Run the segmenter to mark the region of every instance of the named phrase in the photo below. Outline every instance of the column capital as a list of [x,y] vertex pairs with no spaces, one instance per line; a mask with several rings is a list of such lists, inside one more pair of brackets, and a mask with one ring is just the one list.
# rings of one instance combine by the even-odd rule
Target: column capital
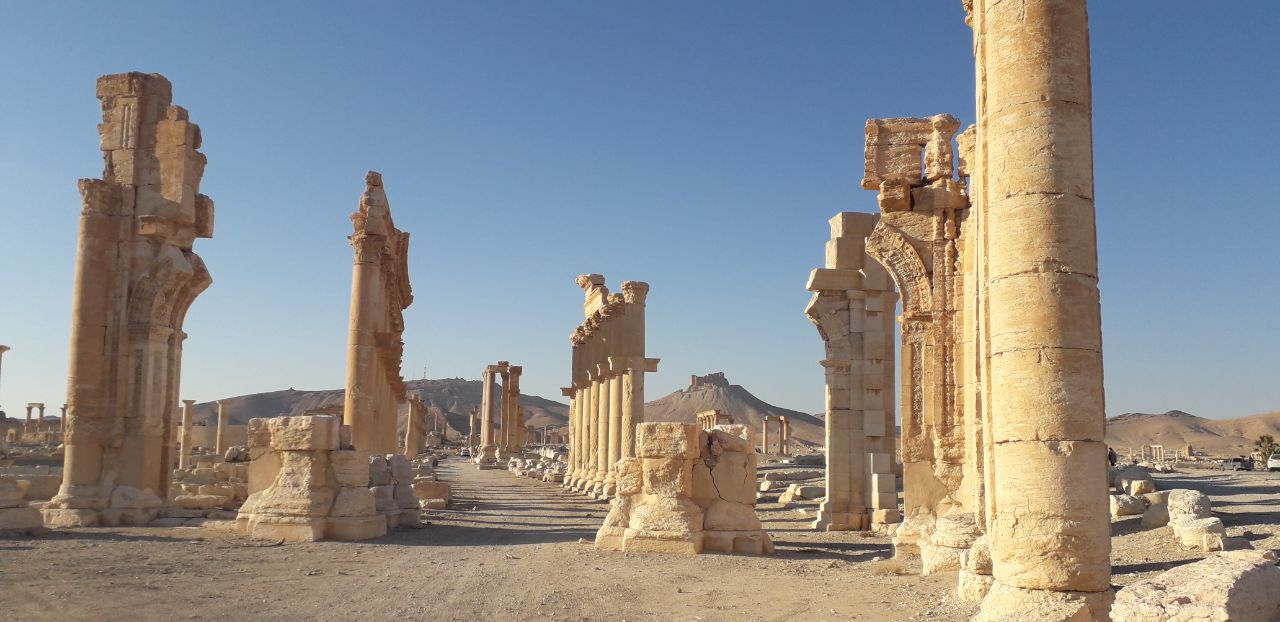
[[197,400],[187,399],[183,399],[182,402],[185,406],[189,407],[195,404]]
[[624,281],[621,286],[622,291],[625,302],[629,304],[641,305],[645,304],[650,287],[648,283],[641,281]]
[[825,368],[831,370],[846,370],[851,369],[854,362],[852,359],[825,359],[820,361],[820,364]]

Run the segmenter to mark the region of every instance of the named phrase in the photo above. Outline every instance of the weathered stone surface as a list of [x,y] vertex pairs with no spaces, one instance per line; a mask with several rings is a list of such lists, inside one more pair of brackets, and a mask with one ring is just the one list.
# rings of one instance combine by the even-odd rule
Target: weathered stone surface
[[1251,552],[1229,552],[1211,556],[1201,561],[1176,567],[1159,575],[1133,583],[1117,592],[1111,612],[1112,622],[1177,622],[1190,621],[1223,622],[1269,622],[1280,618],[1280,570],[1273,559]]
[[1110,497],[1110,511],[1112,518],[1117,518],[1126,516],[1143,514],[1147,508],[1143,501],[1140,497],[1133,496],[1126,494],[1112,494]]
[[679,458],[692,459],[700,456],[699,431],[698,426],[675,423],[647,423],[637,428],[636,445],[637,456],[648,459],[669,458]]
[[1141,521],[1141,525],[1145,528],[1153,528],[1165,526],[1169,523],[1170,518],[1167,504],[1156,504],[1147,507],[1143,514]]

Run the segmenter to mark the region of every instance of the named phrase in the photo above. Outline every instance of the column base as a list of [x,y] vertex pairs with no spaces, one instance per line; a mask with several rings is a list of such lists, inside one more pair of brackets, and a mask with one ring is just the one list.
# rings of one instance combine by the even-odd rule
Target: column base
[[1114,591],[1090,592],[1040,590],[1024,589],[1006,585],[996,579],[983,600],[979,612],[971,622],[996,622],[1020,615],[1043,622],[1089,622],[1093,620],[1110,620],[1109,614],[1114,597]]
[[824,531],[866,531],[871,527],[869,519],[866,513],[844,512],[834,512],[825,508],[825,501],[819,508],[816,518],[812,525],[815,530]]

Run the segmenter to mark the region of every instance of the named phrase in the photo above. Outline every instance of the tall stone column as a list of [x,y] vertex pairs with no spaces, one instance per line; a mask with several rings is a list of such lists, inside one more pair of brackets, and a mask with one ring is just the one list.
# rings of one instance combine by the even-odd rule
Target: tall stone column
[[519,454],[522,449],[522,434],[524,425],[518,404],[520,388],[521,366],[510,366],[504,378],[503,422],[505,446],[504,450],[511,454]]
[[60,416],[58,428],[58,432],[64,433],[67,414],[67,405],[63,404],[60,408]]
[[815,326],[823,340],[827,358],[821,361],[825,374],[826,398],[826,499],[820,506],[814,528],[832,531],[869,529],[866,496],[865,371],[864,366],[866,295],[864,291],[865,239],[875,225],[876,215],[844,212],[831,219],[831,239],[827,242],[825,267],[812,271],[807,287],[814,295],[806,309],[806,315]]
[[761,448],[761,454],[768,455],[770,450],[769,443],[769,429],[771,418],[770,416],[765,416],[762,421]]
[[219,400],[217,403],[217,421],[216,444],[216,450],[217,455],[223,455],[227,449],[226,432],[228,418],[224,402]]
[[25,434],[34,432],[33,431],[32,423],[33,419],[32,415],[36,405],[33,403],[28,403],[26,406],[25,420],[23,428],[23,433]]
[[977,62],[977,184],[985,224],[990,388],[990,446],[993,450],[988,528],[995,583],[983,603],[981,617],[1036,610],[1048,600],[1085,600],[1098,618],[1106,614],[1110,593],[1110,546],[1102,359],[1093,182],[1090,64],[1087,11],[1085,0],[973,1],[971,17]]
[[604,497],[609,470],[608,466],[610,425],[611,385],[610,381],[612,373],[607,364],[600,365],[600,378],[597,384],[597,426],[599,430],[596,449],[596,483],[592,490],[597,497]]
[[625,304],[622,319],[622,335],[620,341],[622,352],[622,374],[621,457],[635,457],[635,427],[644,421],[644,373],[657,371],[658,359],[647,359],[645,350],[646,328],[645,324],[647,297],[650,288],[647,283],[639,281],[625,281],[621,286]]
[[583,476],[580,486],[581,493],[590,493],[594,488],[597,482],[597,449],[599,441],[599,381],[594,371],[591,380],[586,392],[586,407],[584,420],[587,430],[583,455],[585,460]]
[[611,497],[616,494],[617,461],[621,457],[622,439],[623,381],[624,373],[616,371],[611,373],[609,380],[609,430],[606,484],[604,490],[604,494]]
[[181,417],[179,460],[178,469],[185,469],[190,466],[191,450],[191,429],[193,412],[195,400],[182,400],[183,406]]
[[474,462],[480,465],[494,464],[497,460],[497,449],[494,436],[494,421],[496,406],[496,381],[495,377],[499,370],[498,366],[490,365],[485,368],[482,377],[482,396],[479,450]]

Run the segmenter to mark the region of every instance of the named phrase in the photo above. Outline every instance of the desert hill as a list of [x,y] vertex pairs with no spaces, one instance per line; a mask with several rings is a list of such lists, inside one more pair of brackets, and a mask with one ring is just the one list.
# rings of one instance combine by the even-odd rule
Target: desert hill
[[[291,388],[286,390],[253,394],[224,399],[230,424],[246,424],[249,419],[285,415],[301,415],[310,412],[341,412],[344,389],[305,391]],[[479,407],[482,400],[482,380],[448,379],[407,381],[406,386],[410,395],[417,395],[426,406],[441,409],[448,423],[449,438],[456,438],[468,432],[470,410]],[[549,425],[553,428],[567,424],[568,406],[536,396],[521,394],[519,402],[525,411],[527,425],[538,427]],[[217,405],[215,401],[196,404],[194,414],[195,423],[216,424]],[[402,418],[407,412],[407,406],[401,409]]]
[[1109,419],[1107,423],[1106,442],[1123,453],[1125,449],[1151,444],[1162,444],[1169,450],[1180,449],[1189,444],[1198,452],[1202,451],[1210,455],[1231,455],[1248,454],[1258,436],[1269,435],[1280,439],[1280,412],[1273,412],[1226,420],[1209,419],[1176,410],[1160,414],[1140,413],[1127,413]]
[[[693,378],[689,387],[647,403],[645,416],[647,421],[677,421],[696,423],[696,413],[717,408],[734,416],[736,422],[750,425],[759,432],[764,416],[786,416],[790,419],[793,440],[811,446],[821,446],[824,437],[823,422],[812,415],[771,405],[757,398],[742,386],[730,384],[722,372]],[[291,389],[224,398],[230,424],[244,424],[252,418],[305,414],[309,412],[340,412],[344,391],[340,389],[306,391]],[[482,382],[478,380],[448,379],[407,381],[409,393],[418,395],[427,406],[441,409],[448,423],[449,438],[458,438],[468,432],[468,413],[481,405]],[[537,396],[521,394],[519,402],[525,409],[527,425],[561,427],[568,424],[568,405]],[[216,425],[216,401],[195,404],[194,416],[195,424]]]
[[749,425],[759,433],[765,416],[787,416],[790,422],[792,439],[809,446],[820,446],[824,444],[824,421],[812,415],[771,405],[759,399],[742,386],[731,384],[721,371],[705,376],[693,376],[688,387],[646,404],[645,417],[647,421],[673,421],[696,423],[696,413],[703,411],[719,409],[733,416],[736,423]]

